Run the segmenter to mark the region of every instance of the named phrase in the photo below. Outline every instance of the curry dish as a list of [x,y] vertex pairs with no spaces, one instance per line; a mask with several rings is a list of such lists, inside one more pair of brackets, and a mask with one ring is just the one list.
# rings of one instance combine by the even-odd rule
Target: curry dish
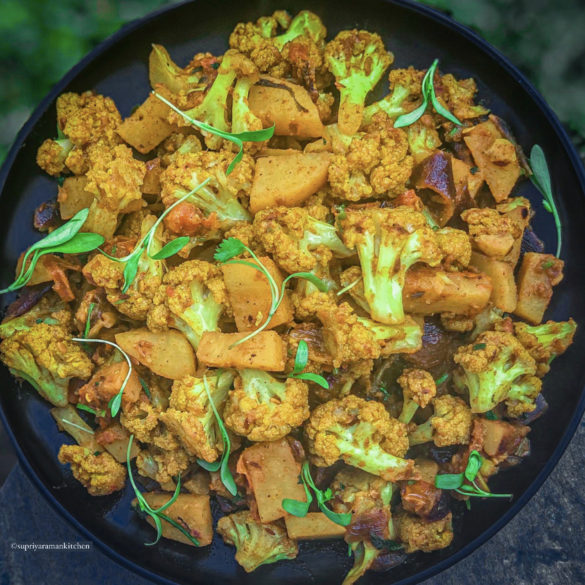
[[236,24],[224,54],[197,53],[184,68],[176,64],[163,46],[153,45],[148,64],[152,93],[124,119],[111,98],[91,92],[62,94],[56,101],[57,135],[40,144],[36,163],[54,179],[58,197],[35,210],[34,223],[44,237],[21,256],[14,282],[1,292],[20,291],[0,326],[2,362],[52,405],[51,413],[65,436],[58,458],[93,497],[132,488],[137,522],[150,522],[153,542],[166,537],[194,547],[209,547],[214,537],[210,500],[215,499],[223,513],[215,528],[245,571],[295,558],[301,540],[345,539],[355,563],[343,582],[351,585],[368,570],[389,570],[415,553],[448,548],[457,529],[451,512],[514,497],[511,484],[503,494],[490,491],[490,477],[530,456],[529,425],[547,409],[541,386],[554,358],[570,347],[576,328],[574,321],[543,321],[555,286],[563,279],[560,233],[557,255],[549,254],[531,228],[530,177],[545,198],[545,208],[557,217],[544,152],[535,144],[528,159],[503,120],[476,98],[476,82],[441,71],[437,60],[423,68],[392,68],[394,58],[378,34],[362,30],[344,30],[329,40],[319,16],[305,10],[293,17],[281,10],[252,22]]

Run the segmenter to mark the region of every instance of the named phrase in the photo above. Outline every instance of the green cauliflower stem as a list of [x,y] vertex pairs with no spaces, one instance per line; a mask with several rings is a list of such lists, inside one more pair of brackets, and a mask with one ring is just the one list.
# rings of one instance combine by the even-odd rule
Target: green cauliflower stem
[[27,381],[47,400],[56,406],[65,406],[68,402],[68,390],[69,382],[72,378],[89,379],[93,367],[91,361],[84,352],[80,345],[72,341],[69,331],[61,325],[52,325],[45,323],[34,324],[30,329],[18,331],[0,344],[0,357],[14,375]]
[[479,335],[473,343],[459,348],[453,359],[462,368],[456,373],[455,380],[457,385],[465,387],[469,390],[469,400],[472,412],[477,413],[483,413],[493,409],[499,403],[506,400],[513,384],[522,376],[534,376],[537,368],[535,360],[513,335],[505,332],[495,331],[488,331]]
[[287,43],[301,36],[306,36],[317,42],[323,41],[326,34],[326,30],[319,17],[310,11],[305,10],[298,13],[292,20],[286,31],[282,34],[271,39],[275,46],[281,51]]
[[347,135],[353,135],[358,131],[361,124],[367,95],[374,88],[393,61],[393,55],[387,52],[379,35],[365,31],[352,30],[340,32],[333,40],[328,43],[325,52],[325,57],[329,70],[335,77],[337,87],[340,93],[340,102],[338,116],[338,123],[340,131]]
[[370,542],[366,541],[352,542],[350,546],[354,556],[354,565],[346,575],[341,585],[352,585],[366,573],[372,566],[382,551],[373,546]]
[[372,319],[387,324],[398,324],[404,322],[405,318],[402,295],[407,270],[416,263],[423,262],[431,266],[437,266],[442,258],[442,253],[437,243],[435,234],[428,224],[423,214],[407,206],[392,208],[346,209],[346,218],[341,220],[344,242],[350,248],[356,248],[360,259],[365,298],[368,303]]

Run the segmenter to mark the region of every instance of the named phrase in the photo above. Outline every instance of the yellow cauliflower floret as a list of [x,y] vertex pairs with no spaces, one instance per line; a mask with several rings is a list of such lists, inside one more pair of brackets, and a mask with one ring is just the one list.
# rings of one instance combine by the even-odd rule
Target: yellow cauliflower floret
[[516,240],[522,235],[522,230],[517,222],[513,221],[510,217],[492,208],[475,208],[468,209],[461,213],[461,218],[468,224],[470,236],[474,247],[487,256],[498,257],[502,257],[509,253]]
[[354,137],[345,152],[334,154],[329,169],[329,181],[333,195],[352,201],[358,201],[365,198],[387,196],[394,197],[404,192],[412,171],[413,165],[412,157],[408,155],[408,141],[406,133],[401,129],[394,128],[391,120],[383,113],[378,113],[373,118],[371,123],[365,127],[364,132]]
[[434,399],[433,404],[434,410],[434,414],[430,419],[433,432],[433,442],[439,447],[469,443],[473,419],[473,416],[467,404],[461,399],[451,395],[444,395]]
[[225,285],[220,267],[211,263],[199,260],[193,260],[182,263],[165,274],[162,284],[154,296],[147,318],[147,326],[154,331],[175,328],[183,332],[196,349],[203,332],[217,330],[219,318],[224,311],[231,312]]
[[308,385],[299,379],[287,378],[285,382],[280,382],[267,373],[259,370],[240,370],[235,382],[235,389],[230,392],[224,411],[224,421],[227,427],[237,434],[244,436],[253,441],[270,441],[277,440],[287,435],[295,428],[299,426],[309,417],[308,394]]
[[447,270],[465,268],[468,266],[471,259],[472,248],[469,235],[462,230],[449,227],[445,227],[436,231],[436,241],[443,255],[442,263]]
[[94,453],[91,449],[77,445],[61,445],[58,456],[59,462],[63,464],[69,463],[74,477],[85,487],[90,495],[95,496],[107,495],[124,488],[126,477],[126,468],[115,460],[112,455],[106,452]]
[[417,551],[429,552],[445,548],[450,545],[453,539],[452,520],[452,514],[448,513],[444,518],[433,522],[429,522],[417,516],[406,514],[401,514],[397,520],[399,536],[400,541],[405,545],[405,553],[411,553]]
[[460,121],[477,118],[488,114],[489,110],[482,106],[474,103],[475,94],[477,93],[477,87],[474,79],[470,78],[462,80],[457,80],[452,74],[447,74],[440,77],[440,83],[437,84],[436,92],[439,97],[444,100],[447,107]]
[[66,327],[56,324],[39,323],[33,325],[28,329],[18,330],[0,344],[0,355],[2,360],[15,376],[20,377],[31,383],[40,394],[54,405],[65,406],[68,402],[68,388],[69,380],[74,377],[86,380],[91,376],[93,364],[78,343],[71,341],[72,336]]
[[374,401],[367,401],[352,394],[343,398],[330,401],[315,408],[305,428],[312,460],[317,466],[329,466],[341,459],[347,464],[379,476],[388,481],[413,478],[416,474],[414,470],[414,461],[403,459],[409,447],[406,425],[391,417],[381,403]]
[[69,140],[65,139],[60,140],[46,139],[38,149],[36,159],[37,165],[51,176],[58,176],[65,171],[66,166],[65,163],[73,145]]
[[405,398],[407,396],[419,406],[423,408],[427,406],[436,394],[436,387],[434,379],[430,373],[424,370],[413,368],[406,368],[397,380],[403,391]]
[[122,141],[115,132],[122,121],[114,101],[110,98],[88,91],[81,94],[69,93],[62,94],[57,100],[57,120],[59,128],[76,146],[82,146],[100,141],[104,141],[110,144],[116,144]]
[[159,412],[148,399],[143,399],[122,409],[120,416],[120,424],[131,434],[135,436],[137,440],[143,443],[152,443],[155,435],[159,428]]
[[225,371],[218,375],[210,375],[206,380],[190,376],[177,380],[173,383],[169,406],[167,410],[160,415],[160,419],[179,440],[188,454],[211,462],[215,461],[223,450],[223,444],[212,407],[209,400],[206,389],[206,383],[216,409],[221,413],[231,385],[233,380],[233,373]]
[[147,449],[141,450],[136,459],[136,466],[139,473],[144,476],[155,480],[164,488],[174,484],[174,479],[187,470],[191,464],[191,460],[185,451],[181,448],[169,449],[152,446]]

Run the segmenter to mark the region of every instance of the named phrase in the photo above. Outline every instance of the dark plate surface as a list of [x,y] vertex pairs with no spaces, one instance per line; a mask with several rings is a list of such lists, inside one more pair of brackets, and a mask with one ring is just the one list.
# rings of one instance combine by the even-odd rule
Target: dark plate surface
[[[238,2],[227,0],[220,3],[201,0],[168,8],[127,27],[103,43],[66,76],[38,108],[20,134],[0,173],[1,287],[10,283],[18,254],[39,237],[32,228],[32,212],[38,204],[56,195],[58,185],[35,165],[35,153],[42,140],[55,134],[55,97],[63,92],[93,89],[114,99],[124,117],[148,95],[147,60],[151,42],[162,43],[179,64],[184,64],[197,51],[224,52],[228,36],[235,23],[285,8],[293,13],[307,7],[320,15],[332,36],[340,29],[358,27],[379,32],[396,57],[395,66],[428,67],[435,57],[441,58],[441,69],[459,77],[474,76],[485,104],[508,122],[525,151],[534,143],[542,145],[547,155],[564,229],[563,257],[567,263],[565,280],[556,290],[547,318],[562,320],[570,316],[585,325],[585,304],[581,298],[585,287],[585,266],[579,254],[585,249],[585,179],[581,165],[557,119],[528,82],[502,56],[469,31],[430,9],[406,2],[307,0]],[[233,560],[233,550],[216,537],[212,546],[200,550],[163,540],[155,547],[144,547],[142,543],[152,538],[152,531],[130,510],[131,488],[112,496],[92,499],[57,460],[58,448],[67,438],[57,430],[47,405],[28,387],[18,388],[6,369],[1,367],[0,411],[25,469],[53,505],[78,528],[98,543],[114,558],[145,574],[178,583],[269,584],[339,584],[352,563],[342,542],[319,545],[302,543],[297,560],[263,567],[249,576]],[[471,512],[464,515],[455,512],[455,539],[451,548],[433,553],[411,556],[407,562],[389,573],[369,574],[361,583],[415,583],[441,570],[470,553],[506,523],[528,501],[549,474],[568,443],[585,408],[585,360],[585,334],[580,329],[570,352],[556,360],[543,388],[550,407],[548,414],[533,425],[531,456],[520,466],[501,474],[493,480],[494,491],[514,492],[514,501],[474,502]],[[552,217],[543,210],[539,193],[525,180],[514,194],[528,196],[537,212],[535,228],[552,252],[556,243]],[[1,298],[3,309],[11,298]]]

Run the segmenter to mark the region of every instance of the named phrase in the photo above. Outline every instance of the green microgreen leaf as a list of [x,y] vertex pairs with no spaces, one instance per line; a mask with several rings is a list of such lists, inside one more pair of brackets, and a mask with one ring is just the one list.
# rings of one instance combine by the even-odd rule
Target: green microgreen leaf
[[240,162],[243,156],[243,142],[262,142],[268,140],[273,137],[275,126],[269,128],[255,131],[250,131],[238,133],[225,132],[203,122],[193,119],[189,115],[182,111],[164,97],[153,91],[154,95],[174,111],[183,117],[187,121],[201,130],[225,139],[235,144],[239,149],[237,154],[228,167],[226,171],[226,175],[230,174],[235,166]]
[[465,478],[470,482],[474,482],[483,462],[483,458],[477,450],[472,450],[469,456],[467,465],[464,474]]
[[309,354],[308,343],[304,340],[300,340],[298,345],[293,368],[292,375],[301,373],[305,368],[307,366]]
[[139,381],[143,389],[149,400],[151,400],[151,394],[149,389],[145,381],[140,377],[139,376]]
[[531,179],[534,184],[544,197],[543,205],[547,211],[553,215],[554,220],[557,233],[557,243],[556,256],[560,257],[562,246],[562,226],[560,218],[553,194],[550,173],[544,152],[541,146],[537,144],[532,147],[530,155],[530,165],[533,173]]
[[488,410],[485,414],[486,419],[491,420],[498,420],[498,418],[495,413],[491,410],[489,412]]
[[329,384],[326,379],[322,376],[311,372],[303,372],[305,373],[296,374],[292,377],[302,380],[308,380],[317,384],[325,389],[329,389]]
[[224,263],[241,254],[248,248],[238,239],[234,237],[231,237],[223,240],[217,247],[213,257],[217,262]]
[[77,402],[76,407],[77,409],[85,411],[90,413],[94,415],[95,416],[104,417],[105,415],[105,410],[96,411],[96,410],[84,404],[78,403]]
[[52,253],[75,254],[87,253],[99,247],[104,241],[103,237],[97,234],[89,233],[78,233],[86,220],[89,212],[87,208],[74,215],[69,221],[29,247],[23,258],[20,273],[12,284],[5,289],[0,290],[0,294],[13,291],[24,287],[31,279],[37,263],[41,256]]
[[436,475],[435,480],[435,487],[446,490],[454,490],[460,487],[463,483],[464,477],[464,473],[458,474],[444,474]]
[[303,502],[291,499],[283,499],[281,504],[284,510],[296,516],[303,517],[308,513],[310,505],[313,500],[310,489],[314,493],[320,510],[325,515],[333,522],[342,526],[346,526],[350,524],[352,515],[349,513],[336,513],[331,510],[324,504],[332,498],[332,493],[330,489],[323,491],[316,486],[310,472],[310,466],[308,461],[304,461],[301,471],[301,478],[307,498],[307,502]]
[[108,407],[112,417],[117,416],[121,406],[121,401],[124,390],[126,387],[132,373],[133,366],[129,356],[124,351],[120,346],[115,343],[106,340],[87,338],[72,338],[73,341],[84,343],[99,343],[111,346],[121,352],[128,365],[128,371],[117,394],[113,397],[112,397],[108,403]]
[[422,101],[421,105],[411,112],[402,115],[397,118],[394,123],[394,127],[399,128],[408,126],[419,120],[425,112],[430,100],[430,102],[437,113],[458,126],[462,126],[462,123],[440,103],[436,95],[434,85],[434,76],[440,60],[435,59],[423,78],[421,86]]
[[342,295],[353,288],[354,287],[362,280],[361,277],[360,277],[341,289],[336,293],[337,297]]
[[404,545],[398,541],[385,539],[373,534],[370,535],[370,540],[372,544],[377,550],[397,551],[404,549]]
[[449,377],[449,373],[445,373],[436,380],[435,383],[437,385],[444,384],[442,383],[446,382]]
[[204,386],[222,438],[223,444],[223,452],[220,460],[212,463],[206,461],[202,459],[197,459],[197,463],[206,470],[214,472],[220,470],[220,478],[223,484],[232,496],[236,496],[238,492],[236,484],[228,465],[231,448],[231,443],[229,436],[222,420],[212,398],[206,375],[203,375]]
[[486,343],[478,343],[473,346],[473,350],[482,350],[486,348],[487,347]]
[[152,259],[157,260],[163,260],[169,258],[177,253],[189,243],[190,239],[188,236],[183,236],[173,240],[169,242],[157,253],[151,256]]
[[87,339],[91,326],[91,316],[96,304],[92,302],[89,305],[87,312],[87,316],[84,331],[83,337]]
[[151,517],[154,522],[157,533],[155,540],[149,543],[145,543],[146,546],[151,546],[157,544],[162,535],[162,526],[161,519],[162,519],[177,529],[192,542],[195,546],[199,546],[199,541],[182,526],[163,512],[173,504],[177,499],[180,493],[181,485],[181,475],[178,476],[175,491],[169,500],[160,507],[155,509],[150,506],[137,486],[134,479],[130,459],[131,449],[134,438],[133,433],[129,439],[127,448],[126,459],[128,475],[138,503],[139,510]]

